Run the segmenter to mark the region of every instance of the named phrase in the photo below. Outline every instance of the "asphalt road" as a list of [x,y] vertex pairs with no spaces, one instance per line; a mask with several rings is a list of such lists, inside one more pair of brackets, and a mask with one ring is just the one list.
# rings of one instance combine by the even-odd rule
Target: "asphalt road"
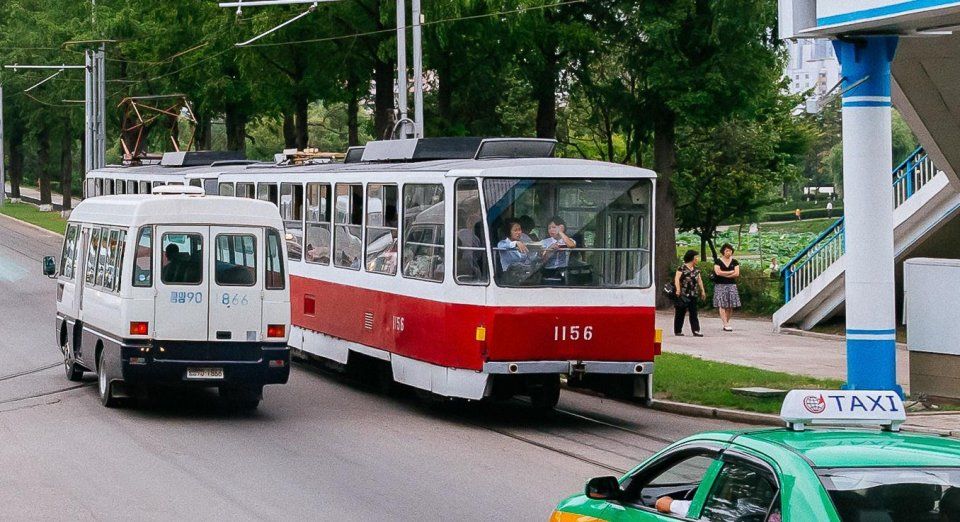
[[212,392],[176,393],[134,409],[106,409],[98,404],[92,374],[80,388],[65,379],[54,340],[55,282],[40,275],[42,255],[58,255],[61,239],[0,217],[0,471],[0,518],[7,519],[291,519],[297,517],[327,520],[545,520],[558,500],[581,489],[588,477],[619,474],[670,441],[701,430],[731,426],[723,422],[672,415],[565,391],[557,412],[537,416],[523,401],[454,409],[433,407],[409,392],[377,393],[345,378],[304,364],[294,366],[289,385],[268,387],[259,411],[251,414],[230,413]]

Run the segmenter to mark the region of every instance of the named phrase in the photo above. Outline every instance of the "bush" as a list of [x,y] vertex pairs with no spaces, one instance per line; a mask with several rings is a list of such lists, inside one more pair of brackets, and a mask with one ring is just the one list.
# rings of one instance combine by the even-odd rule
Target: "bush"
[[[783,297],[782,280],[778,278],[771,278],[766,271],[741,265],[741,276],[738,281],[737,285],[742,305],[740,310],[752,315],[770,316],[783,305]],[[698,267],[701,272],[707,296],[706,303],[702,304],[702,309],[713,309],[713,301],[714,285],[709,276],[713,272],[714,262],[699,262]]]
[[[828,215],[828,211],[824,208],[802,210],[801,215],[802,219],[810,219],[825,218],[829,217],[838,218],[843,215],[843,207],[835,207]],[[797,220],[793,210],[789,212],[774,212],[766,213],[761,220],[768,222],[773,221],[788,221]]]

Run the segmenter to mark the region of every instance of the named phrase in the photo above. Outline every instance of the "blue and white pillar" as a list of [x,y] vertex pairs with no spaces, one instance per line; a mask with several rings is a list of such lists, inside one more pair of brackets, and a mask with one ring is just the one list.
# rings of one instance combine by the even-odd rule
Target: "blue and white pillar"
[[894,35],[833,41],[837,56],[841,64],[843,77],[842,116],[845,252],[847,388],[858,390],[901,390],[896,381],[894,239],[892,172],[891,100],[890,66],[898,41]]

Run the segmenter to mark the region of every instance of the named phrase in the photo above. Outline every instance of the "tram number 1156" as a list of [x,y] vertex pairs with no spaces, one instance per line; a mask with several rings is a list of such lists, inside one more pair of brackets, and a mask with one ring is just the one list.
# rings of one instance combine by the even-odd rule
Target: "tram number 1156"
[[553,335],[554,337],[554,341],[579,341],[577,340],[591,341],[593,337],[593,326],[567,325],[559,325],[554,327]]

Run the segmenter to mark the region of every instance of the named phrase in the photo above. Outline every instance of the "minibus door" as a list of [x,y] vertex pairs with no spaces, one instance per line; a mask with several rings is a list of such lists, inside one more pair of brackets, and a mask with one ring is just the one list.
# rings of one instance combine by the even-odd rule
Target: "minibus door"
[[261,322],[264,283],[261,268],[264,264],[264,233],[262,228],[222,227],[212,226],[209,231],[213,247],[210,264],[211,282],[210,318],[208,336],[211,341],[262,341]]
[[209,226],[157,226],[157,236],[160,248],[155,249],[155,266],[159,268],[159,275],[156,279],[157,293],[155,299],[155,337],[160,340],[208,341],[208,318],[210,297],[208,272]]

